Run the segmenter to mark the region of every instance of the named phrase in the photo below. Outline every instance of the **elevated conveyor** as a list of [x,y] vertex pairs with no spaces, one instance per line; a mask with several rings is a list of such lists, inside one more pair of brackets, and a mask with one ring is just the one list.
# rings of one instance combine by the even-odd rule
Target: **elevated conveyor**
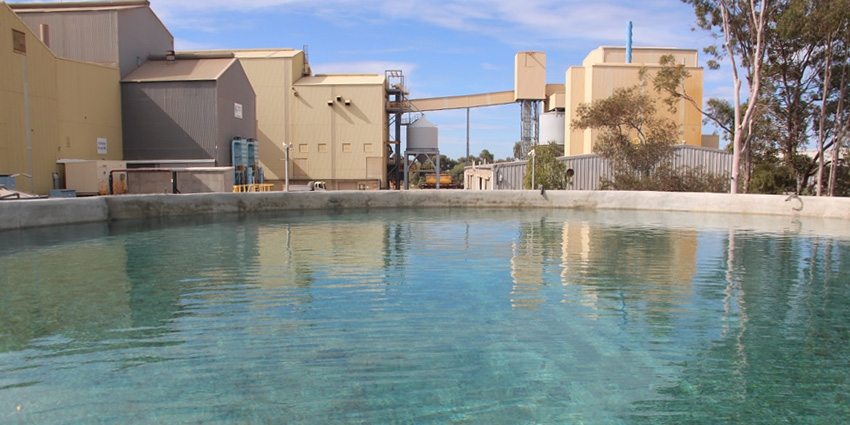
[[495,92],[490,93],[443,97],[415,99],[409,100],[411,110],[422,112],[444,110],[474,108],[480,107],[512,104],[516,103],[513,90],[509,91]]

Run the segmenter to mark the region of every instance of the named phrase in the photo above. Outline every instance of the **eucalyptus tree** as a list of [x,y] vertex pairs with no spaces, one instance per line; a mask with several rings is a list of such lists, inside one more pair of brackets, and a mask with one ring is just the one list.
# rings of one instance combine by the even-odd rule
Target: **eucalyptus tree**
[[616,174],[636,176],[640,179],[648,179],[659,163],[671,158],[674,152],[674,142],[679,139],[679,128],[675,122],[657,113],[655,100],[645,89],[646,80],[642,78],[641,84],[630,87],[615,89],[611,97],[597,100],[590,104],[581,104],[577,109],[577,118],[570,123],[573,129],[593,129],[599,131],[593,150],[602,157],[608,159]]
[[[719,60],[728,59],[733,77],[734,113],[732,133],[733,161],[730,193],[738,193],[742,149],[749,150],[753,132],[749,131],[754,121],[762,83],[762,67],[765,56],[766,33],[772,16],[775,10],[775,1],[767,0],[681,0],[695,8],[698,27],[711,33],[719,43],[705,48],[706,52],[714,57],[709,62],[709,67],[715,69],[719,67]],[[741,69],[748,84],[748,92],[746,108],[742,111],[741,90],[742,82]],[[749,170],[750,164],[745,162],[745,167]]]
[[821,47],[823,59],[822,72],[818,74],[820,78],[822,90],[820,101],[817,144],[818,148],[818,167],[816,192],[819,197],[823,194],[825,163],[825,148],[833,145],[833,151],[829,191],[830,196],[834,193],[834,177],[838,171],[838,156],[842,140],[846,135],[848,128],[848,115],[845,109],[845,100],[847,96],[848,66],[848,53],[850,42],[850,0],[812,1],[810,32],[813,42]]
[[[846,95],[846,84],[841,83],[842,68],[846,70],[847,25],[850,18],[850,0],[785,0],[778,3],[774,24],[769,32],[768,59],[764,77],[768,82],[770,89],[766,96],[771,96],[772,107],[769,111],[779,125],[780,147],[784,163],[794,169],[797,181],[797,193],[807,189],[809,179],[816,173],[814,192],[822,195],[825,165],[825,149],[839,141],[836,137],[841,129],[841,117],[845,114],[842,101]],[[798,150],[813,143],[817,148],[817,153],[812,159],[798,154]]]

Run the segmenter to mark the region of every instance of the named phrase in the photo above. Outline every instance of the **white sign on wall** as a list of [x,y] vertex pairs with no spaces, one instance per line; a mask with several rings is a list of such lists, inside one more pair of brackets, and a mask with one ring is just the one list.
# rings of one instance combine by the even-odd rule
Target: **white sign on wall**
[[108,154],[107,153],[107,139],[105,138],[97,138],[97,154],[102,155]]
[[242,104],[236,103],[234,103],[234,114],[235,118],[242,119],[243,117],[243,108]]

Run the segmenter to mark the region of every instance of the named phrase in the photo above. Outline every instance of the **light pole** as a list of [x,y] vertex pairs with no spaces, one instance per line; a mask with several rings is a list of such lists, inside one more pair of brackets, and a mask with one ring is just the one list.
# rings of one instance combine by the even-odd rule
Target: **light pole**
[[285,192],[289,192],[289,150],[290,146],[286,143],[282,143],[282,146],[285,152],[285,185],[284,190]]
[[536,159],[535,150],[533,149],[527,154],[532,157],[532,177],[530,185],[530,187],[533,191],[534,189],[536,178],[535,174],[536,168]]

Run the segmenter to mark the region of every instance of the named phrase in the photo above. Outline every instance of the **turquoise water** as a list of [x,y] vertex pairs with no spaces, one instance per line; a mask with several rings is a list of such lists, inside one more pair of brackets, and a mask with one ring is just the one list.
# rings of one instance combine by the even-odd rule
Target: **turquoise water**
[[428,210],[422,211],[319,213],[72,226],[0,233],[0,424],[376,424],[648,424],[781,423],[833,424],[850,422],[850,240],[847,222],[813,222],[776,218],[624,212]]

